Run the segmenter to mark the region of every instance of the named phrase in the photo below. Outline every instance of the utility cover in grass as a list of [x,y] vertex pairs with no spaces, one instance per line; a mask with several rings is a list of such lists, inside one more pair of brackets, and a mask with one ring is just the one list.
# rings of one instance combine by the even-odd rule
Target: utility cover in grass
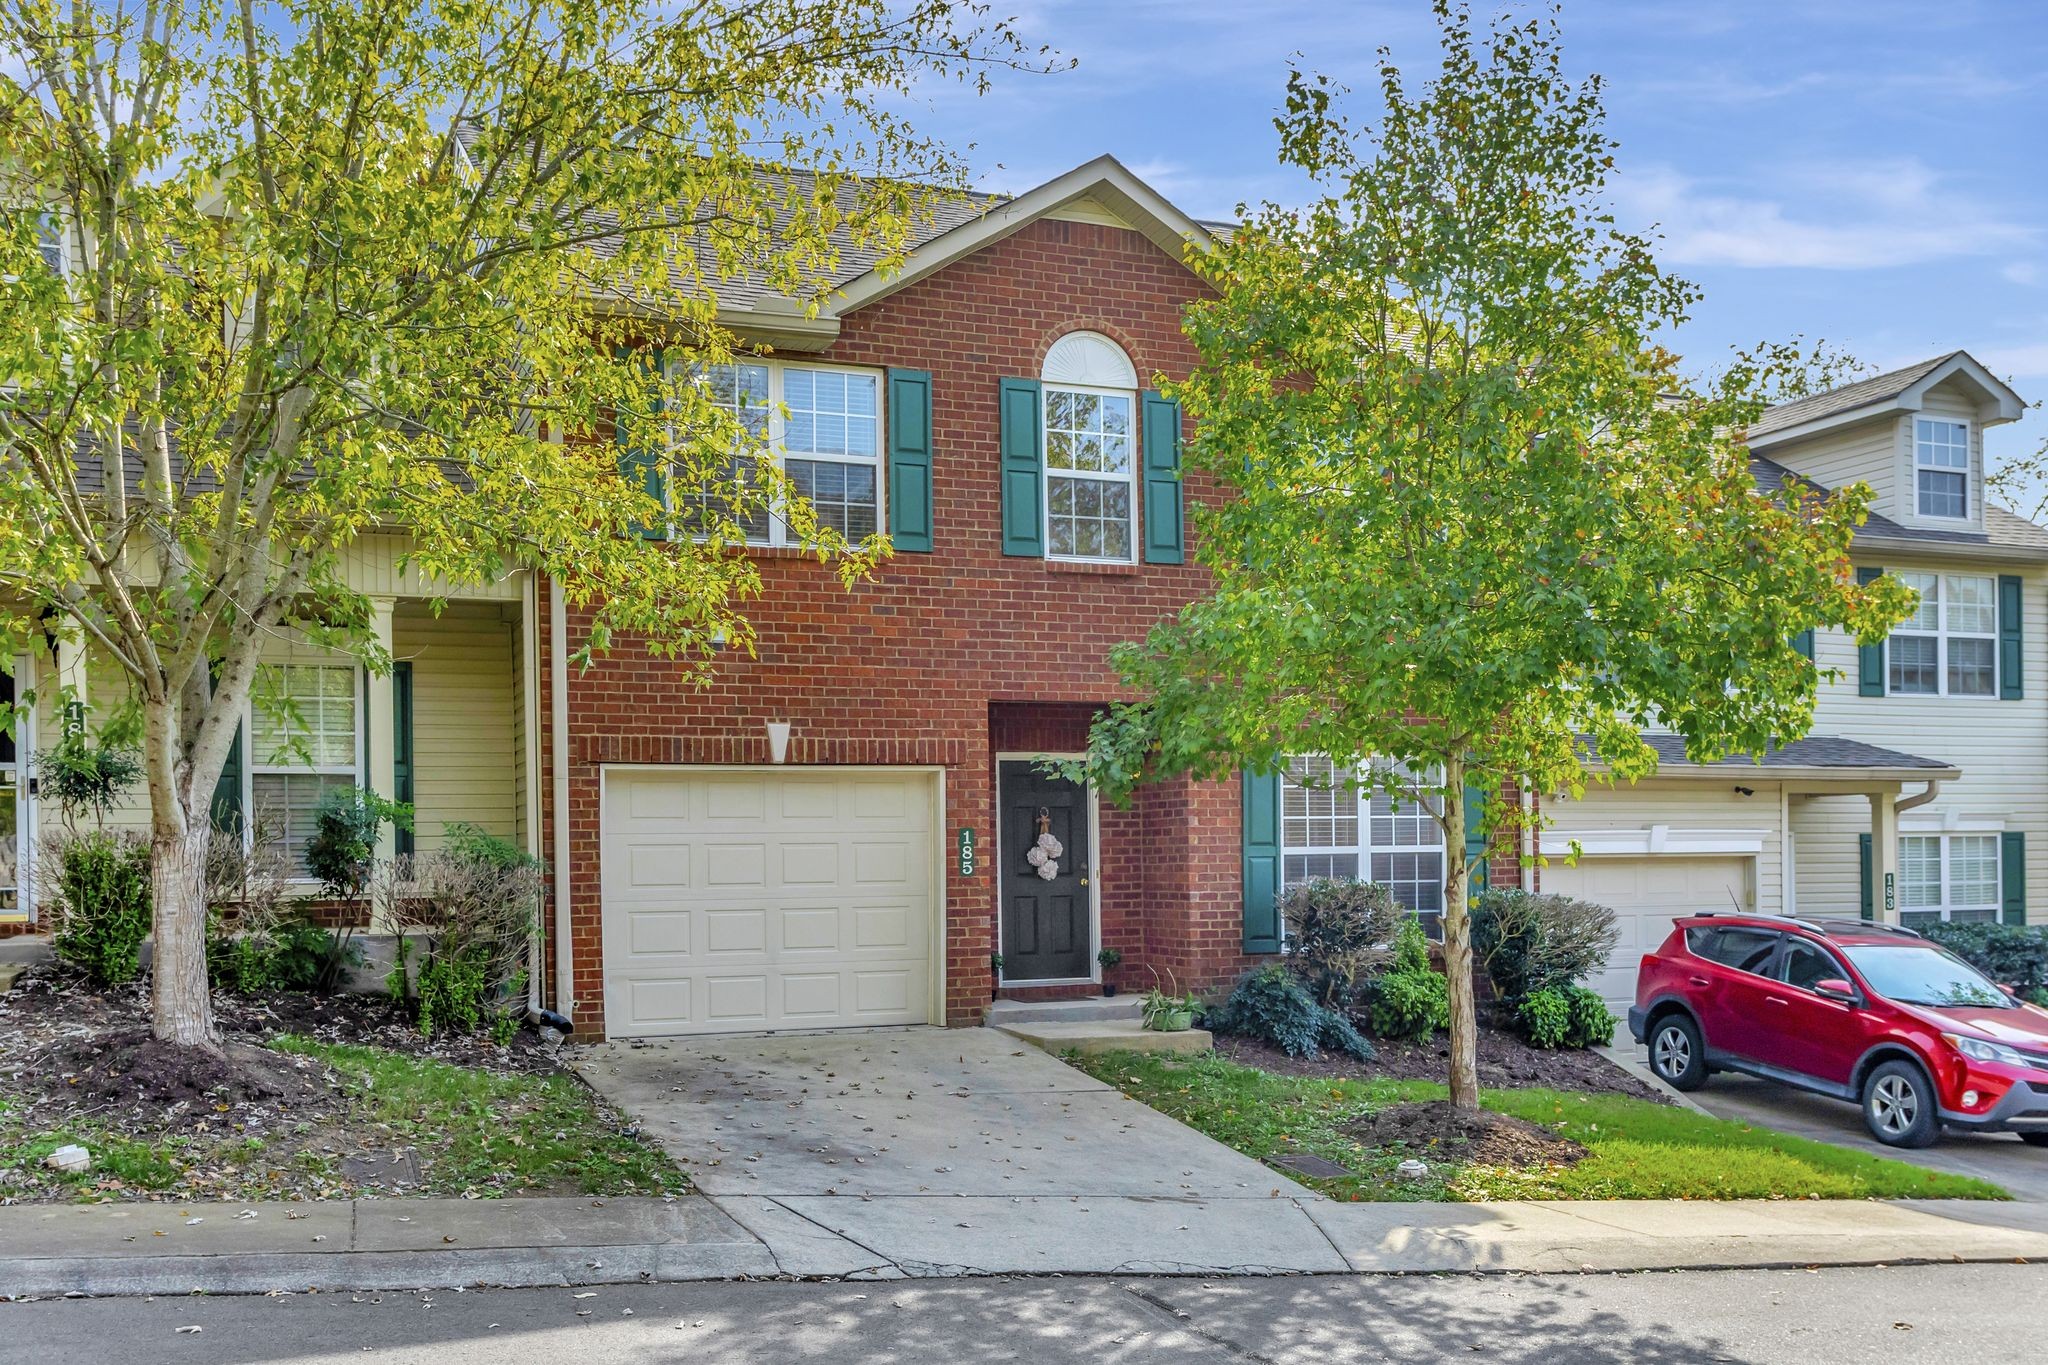
[[1462,1110],[1443,1100],[1389,1105],[1345,1126],[1344,1133],[1368,1148],[1400,1148],[1427,1161],[1527,1168],[1572,1165],[1590,1154],[1587,1148],[1536,1124],[1487,1110]]

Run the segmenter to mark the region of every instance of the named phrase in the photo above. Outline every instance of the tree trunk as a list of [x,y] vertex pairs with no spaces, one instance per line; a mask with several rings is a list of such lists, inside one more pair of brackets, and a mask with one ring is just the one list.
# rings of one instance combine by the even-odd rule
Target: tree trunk
[[152,889],[153,915],[152,1033],[162,1041],[220,1052],[220,1041],[212,1013],[206,959],[206,866],[211,834],[209,783],[204,789],[179,770],[175,699],[145,700],[145,761],[152,815]]
[[1443,951],[1448,990],[1450,1059],[1448,1082],[1451,1102],[1455,1107],[1476,1110],[1480,1104],[1476,1065],[1476,1002],[1474,997],[1468,901],[1469,870],[1466,854],[1466,824],[1463,798],[1465,771],[1462,757],[1454,757],[1445,764],[1445,807],[1443,825],[1446,838]]

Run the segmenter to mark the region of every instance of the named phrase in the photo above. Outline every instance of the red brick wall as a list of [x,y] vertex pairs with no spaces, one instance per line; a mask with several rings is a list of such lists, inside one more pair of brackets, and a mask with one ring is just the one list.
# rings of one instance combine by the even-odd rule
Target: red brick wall
[[[998,749],[1078,748],[1093,709],[1119,695],[1105,659],[1111,644],[1141,635],[1203,589],[1206,576],[1196,566],[1072,566],[1000,554],[997,385],[1003,377],[1037,377],[1048,348],[1072,330],[1098,330],[1123,344],[1143,381],[1186,374],[1194,355],[1179,330],[1181,310],[1202,288],[1185,268],[1136,231],[1046,220],[852,315],[823,361],[929,370],[933,375],[935,553],[897,555],[874,581],[845,592],[829,571],[790,552],[758,553],[765,591],[748,613],[759,634],[759,657],[727,659],[709,689],[692,688],[629,640],[571,682],[570,794],[577,1022],[592,1030],[602,1021],[597,765],[603,762],[766,762],[765,720],[792,721],[791,763],[943,764],[947,774],[946,840],[971,825],[986,848],[995,818],[991,755]],[[1150,981],[1143,965],[1152,957],[1182,975],[1227,975],[1238,959],[1236,786],[1180,786],[1181,796],[1147,792],[1130,811],[1103,812],[1105,940],[1125,950],[1124,979]],[[973,1022],[990,998],[995,920],[990,872],[961,879],[948,863],[948,1021]],[[545,733],[552,681],[542,679],[543,767],[555,761]],[[1200,478],[1189,479],[1191,500],[1215,496]],[[1008,716],[1001,737],[991,727],[991,715]],[[582,638],[572,612],[571,647]],[[1176,826],[1175,810],[1198,821]]]

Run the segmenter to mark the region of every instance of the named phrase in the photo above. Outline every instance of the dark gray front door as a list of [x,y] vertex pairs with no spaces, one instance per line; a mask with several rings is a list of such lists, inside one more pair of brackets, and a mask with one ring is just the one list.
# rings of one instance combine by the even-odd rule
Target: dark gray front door
[[[1003,979],[1009,982],[1086,977],[1090,976],[1092,850],[1089,844],[1088,800],[1085,786],[1040,773],[1034,760],[1000,762],[998,779],[1001,838],[999,878],[1002,931]],[[1058,856],[1047,856],[1056,869],[1049,879],[1030,855],[1040,844],[1040,832],[1050,832],[1059,848]]]

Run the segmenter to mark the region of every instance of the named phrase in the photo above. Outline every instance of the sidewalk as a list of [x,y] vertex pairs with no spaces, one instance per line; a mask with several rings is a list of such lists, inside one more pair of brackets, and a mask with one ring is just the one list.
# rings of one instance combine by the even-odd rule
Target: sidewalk
[[[831,1199],[672,1199],[367,1200],[293,1204],[142,1204],[0,1207],[0,1296],[119,1295],[594,1284],[773,1277],[884,1279],[1011,1274],[1406,1274],[1814,1266],[2048,1259],[2048,1206],[1969,1202],[1607,1201],[1480,1204],[1343,1204],[1320,1199],[1100,1201],[941,1197],[896,1201],[891,1219],[862,1222],[860,1243],[843,1236]],[[1198,1247],[1162,1257],[1161,1246]]]

